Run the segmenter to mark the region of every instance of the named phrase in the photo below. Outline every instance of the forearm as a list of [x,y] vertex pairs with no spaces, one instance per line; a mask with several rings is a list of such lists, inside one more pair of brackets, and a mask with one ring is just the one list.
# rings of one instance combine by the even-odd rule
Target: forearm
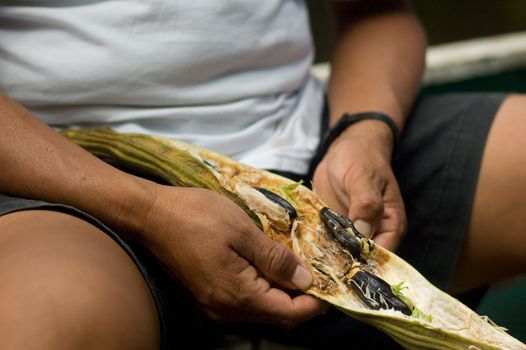
[[[341,33],[331,61],[331,74],[328,90],[332,124],[338,120],[344,112],[353,113],[367,111],[383,112],[391,116],[401,130],[420,86],[424,64],[426,40],[423,30],[415,16],[401,5],[398,9],[358,16],[351,12],[360,10],[356,8],[346,9],[338,8]],[[337,7],[346,6],[346,3],[338,3]]]
[[70,142],[50,128],[6,96],[0,93],[0,163],[2,167],[0,174],[0,192],[21,197],[32,198],[72,205],[93,215],[112,227],[120,230],[131,239],[135,239],[140,227],[141,212],[146,211],[151,200],[149,190],[152,185],[147,181],[131,176],[112,167]]

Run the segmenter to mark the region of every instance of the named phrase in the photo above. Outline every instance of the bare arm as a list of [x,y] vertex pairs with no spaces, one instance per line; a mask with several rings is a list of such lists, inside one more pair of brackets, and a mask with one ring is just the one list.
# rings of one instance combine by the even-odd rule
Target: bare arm
[[[343,114],[370,111],[383,112],[390,116],[401,130],[419,87],[423,69],[426,40],[420,24],[405,2],[397,0],[377,0],[373,1],[357,0],[353,1],[330,1],[340,32],[331,63],[331,73],[329,88],[330,121],[333,125]],[[377,242],[394,250],[405,230],[406,221],[404,207],[396,180],[390,167],[393,143],[392,135],[387,125],[380,121],[366,120],[350,125],[332,145],[315,172],[314,184],[318,192],[331,206],[355,220],[363,233],[376,237]]]
[[0,193],[68,204],[92,214],[123,235],[125,239],[139,242],[157,256],[171,274],[188,288],[209,316],[219,320],[246,320],[290,327],[322,312],[326,306],[320,301],[309,295],[291,296],[268,280],[290,289],[307,289],[313,278],[292,253],[264,235],[240,208],[227,198],[207,190],[179,188],[160,185],[122,172],[106,164],[70,142],[4,95],[0,95],[0,159]]
[[331,121],[336,121],[345,111],[350,113],[373,110],[386,113],[396,120],[397,125],[401,128],[418,91],[424,66],[426,39],[418,20],[403,1],[388,0],[384,1],[380,0],[370,1],[359,0],[355,1],[336,1],[331,3],[339,30],[339,38],[331,62],[332,73],[329,84],[329,99],[331,110]]
[[108,165],[67,140],[32,115],[24,108],[10,99],[5,95],[0,93],[0,163],[2,167],[0,174],[0,192],[16,196],[39,199],[72,205],[93,215],[115,229],[121,229],[128,234],[128,239],[132,239],[139,230],[141,220],[154,199],[151,190],[152,184],[126,174]]

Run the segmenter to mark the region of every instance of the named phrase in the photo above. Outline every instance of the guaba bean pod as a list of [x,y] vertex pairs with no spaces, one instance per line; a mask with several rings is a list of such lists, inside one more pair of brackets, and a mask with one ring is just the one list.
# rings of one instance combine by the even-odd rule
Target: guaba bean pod
[[[275,174],[241,164],[221,154],[176,140],[137,134],[121,134],[108,129],[64,130],[63,135],[92,153],[114,164],[118,164],[161,179],[175,186],[198,187],[206,188],[227,196],[240,206],[269,237],[290,249],[302,259],[313,275],[313,284],[306,292],[327,301],[354,318],[372,325],[385,332],[407,349],[495,349],[526,350],[526,345],[509,335],[485,317],[481,317],[454,298],[435,287],[410,265],[396,255],[373,243],[356,230],[351,220],[329,209],[317,195],[307,188]],[[294,206],[284,198],[293,200]]]

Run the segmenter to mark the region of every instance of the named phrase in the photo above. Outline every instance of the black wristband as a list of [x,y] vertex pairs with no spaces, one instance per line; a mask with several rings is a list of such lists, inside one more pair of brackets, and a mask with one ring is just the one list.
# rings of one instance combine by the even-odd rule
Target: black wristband
[[377,112],[361,112],[363,113],[350,114],[345,113],[335,125],[327,131],[320,143],[312,163],[312,168],[316,167],[321,161],[327,152],[330,146],[338,136],[350,126],[355,123],[364,120],[377,120],[386,123],[389,127],[393,135],[393,154],[395,152],[400,134],[397,126],[391,117],[383,113]]

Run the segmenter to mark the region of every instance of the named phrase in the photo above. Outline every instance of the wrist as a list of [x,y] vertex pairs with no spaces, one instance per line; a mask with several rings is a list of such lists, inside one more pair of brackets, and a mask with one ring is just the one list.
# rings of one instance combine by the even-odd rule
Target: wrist
[[[342,140],[342,134],[346,134],[343,139],[347,139],[351,136],[360,139],[374,140],[378,143],[372,143],[380,146],[389,153],[390,158],[396,147],[399,136],[399,132],[398,127],[392,118],[384,113],[371,111],[352,114],[345,113],[327,132],[321,141],[317,154],[318,159],[314,160],[320,161],[332,145],[337,139]],[[355,124],[362,124],[357,126]]]
[[378,120],[368,120],[362,120],[352,124],[342,132],[338,138],[334,140],[333,144],[335,145],[341,142],[344,142],[348,140],[361,141],[368,141],[369,147],[380,150],[389,160],[391,157],[393,152],[395,141],[395,136],[387,124]]
[[[308,175],[313,176],[315,170],[335,141],[348,140],[352,134],[353,138],[360,131],[364,132],[364,127],[368,132],[359,134],[358,140],[368,140],[371,147],[378,147],[383,150],[383,154],[389,162],[391,158],[397,143],[399,135],[398,127],[390,116],[380,112],[361,112],[363,113],[351,114],[345,113],[327,132],[322,139],[319,145],[314,157],[311,162]],[[385,132],[387,127],[391,135],[391,141],[389,144],[389,137]],[[386,124],[382,127],[379,126],[378,123]],[[355,125],[361,123],[361,128]],[[369,142],[374,139],[378,142]],[[345,133],[344,139],[341,135]],[[378,122],[373,124],[372,121]],[[355,128],[351,129],[352,125]],[[368,146],[367,150],[371,149]]]
[[100,218],[106,218],[105,222],[111,227],[122,235],[126,241],[142,242],[145,240],[144,233],[144,227],[148,216],[154,205],[158,185],[154,182],[131,175],[126,174],[115,189],[113,199],[116,202],[101,209],[105,211],[100,214]]

